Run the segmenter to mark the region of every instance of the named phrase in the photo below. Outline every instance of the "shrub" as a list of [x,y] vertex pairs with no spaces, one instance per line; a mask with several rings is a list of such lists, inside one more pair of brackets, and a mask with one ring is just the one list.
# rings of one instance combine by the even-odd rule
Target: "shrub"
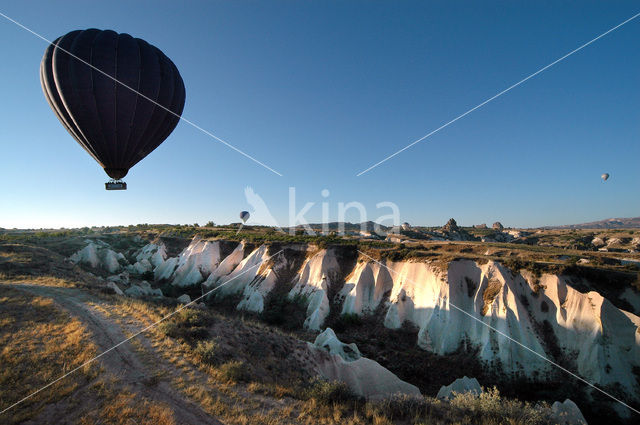
[[189,344],[193,344],[198,340],[208,337],[208,325],[211,317],[201,310],[183,309],[168,320],[161,323],[159,326],[160,331],[166,335],[175,338],[181,339]]
[[216,365],[219,359],[219,349],[218,345],[215,341],[209,340],[207,341],[199,341],[195,349],[195,352],[198,358],[203,362],[210,365]]
[[275,325],[288,330],[300,329],[302,326],[306,317],[306,313],[308,302],[308,298],[304,295],[300,294],[296,294],[293,298],[289,298],[286,294],[269,294],[266,300],[264,309],[261,318],[268,324]]
[[145,280],[151,282],[153,282],[155,278],[154,273],[153,271],[147,271],[143,273],[140,275],[141,280]]
[[234,361],[230,361],[223,364],[219,367],[219,371],[222,377],[228,381],[237,382],[245,382],[251,379],[250,372],[248,366],[244,362],[235,360]]
[[551,423],[550,410],[547,405],[533,406],[528,403],[524,403],[517,400],[501,397],[499,391],[495,388],[486,390],[478,396],[472,393],[456,394],[450,402],[451,407],[457,408],[467,412],[466,417],[471,419],[471,423],[507,423],[530,424],[544,424]]
[[337,403],[342,403],[359,399],[344,382],[334,381],[328,381],[318,378],[314,378],[305,392],[305,397],[309,399],[314,399],[319,402],[324,404]]
[[343,332],[348,328],[361,325],[363,322],[362,318],[358,314],[352,313],[346,313],[339,316],[331,326],[336,332]]
[[382,400],[367,403],[369,409],[374,408],[378,414],[382,414],[386,417],[394,420],[403,419],[412,419],[424,417],[428,417],[430,411],[433,407],[432,405],[433,401],[428,400],[421,396],[414,396],[398,394]]

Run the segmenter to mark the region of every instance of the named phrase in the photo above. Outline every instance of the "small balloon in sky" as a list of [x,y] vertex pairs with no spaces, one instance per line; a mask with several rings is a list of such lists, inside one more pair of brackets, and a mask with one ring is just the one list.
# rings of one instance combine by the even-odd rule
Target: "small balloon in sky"
[[609,173],[603,173],[601,176],[602,181],[604,182],[608,180],[610,176]]
[[250,213],[247,211],[241,211],[239,215],[239,216],[243,223],[247,223],[246,222],[250,217]]

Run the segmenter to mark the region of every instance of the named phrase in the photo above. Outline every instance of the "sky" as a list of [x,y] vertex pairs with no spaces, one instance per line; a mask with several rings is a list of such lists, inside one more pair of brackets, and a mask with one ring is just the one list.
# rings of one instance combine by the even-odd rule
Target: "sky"
[[[322,202],[332,221],[337,219],[339,203],[361,202],[371,220],[390,213],[389,208],[376,208],[380,202],[394,202],[402,220],[417,225],[442,225],[452,216],[463,226],[500,221],[506,226],[525,227],[566,224],[640,215],[640,16],[627,24],[361,176],[358,173],[639,12],[640,4],[632,1],[284,1],[103,1],[35,1],[2,2],[0,12],[50,40],[76,29],[97,28],[129,33],[159,47],[177,66],[187,87],[184,117],[279,172],[280,177],[182,121],[166,141],[127,174],[128,191],[104,191],[105,173],[62,127],[45,100],[39,83],[39,64],[48,43],[0,16],[0,181],[0,228],[40,228],[149,223],[236,223],[239,210],[252,210],[244,195],[247,186],[263,199],[278,223],[289,223],[290,187],[295,187],[297,213],[308,202],[313,203],[304,217],[310,222],[323,221]],[[358,212],[352,209],[345,219],[359,222]],[[605,184],[599,178],[605,171],[612,175]]]

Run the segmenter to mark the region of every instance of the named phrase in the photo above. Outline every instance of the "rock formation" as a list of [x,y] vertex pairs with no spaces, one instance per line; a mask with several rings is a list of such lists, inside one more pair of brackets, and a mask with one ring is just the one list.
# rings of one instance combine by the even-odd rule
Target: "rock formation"
[[331,329],[327,328],[324,332],[319,335],[314,344],[307,343],[316,372],[326,380],[344,382],[354,394],[369,399],[383,399],[400,394],[412,396],[421,396],[418,388],[400,379],[394,374],[373,360],[361,356],[355,344],[344,344],[339,341]]
[[[203,284],[217,296],[237,295],[241,299],[235,308],[258,312],[264,311],[266,298],[277,285],[289,299],[299,295],[307,300],[305,327],[311,330],[321,330],[331,309],[341,305],[340,314],[368,315],[375,311],[382,313],[384,326],[394,329],[400,328],[405,321],[419,328],[416,344],[423,349],[442,355],[453,353],[464,343],[476,348],[480,360],[505,372],[533,377],[559,372],[546,360],[571,362],[571,370],[597,385],[617,385],[639,400],[633,369],[640,366],[640,317],[619,308],[597,292],[575,289],[589,287],[589,282],[552,274],[533,275],[525,270],[515,273],[494,261],[480,263],[470,260],[453,261],[444,268],[425,261],[381,261],[382,265],[365,257],[347,261],[344,252],[334,248],[319,249],[311,245],[298,244],[279,246],[288,252],[272,258],[273,252],[265,245],[249,249],[242,243],[231,249],[222,249],[221,241],[207,241],[197,238],[176,257],[156,256],[153,274],[178,287]],[[118,254],[101,256],[95,247],[76,255],[101,268]],[[124,291],[131,296],[160,296],[149,286],[138,284]],[[620,296],[630,306],[640,306],[640,294],[630,286]],[[136,255],[136,263],[146,259],[153,265],[152,256],[161,251],[159,247],[145,249],[152,257]],[[339,349],[330,334],[324,334],[331,350]]]
[[587,423],[579,408],[572,400],[567,399],[563,402],[554,402],[551,408],[553,417],[557,424],[564,425],[587,425]]
[[442,231],[445,232],[457,232],[460,230],[455,219],[451,218],[450,218],[448,222],[442,227]]
[[465,377],[457,379],[449,385],[441,387],[436,397],[442,400],[448,400],[454,397],[455,393],[456,394],[472,393],[479,396],[482,392],[482,388],[477,380],[478,379]]

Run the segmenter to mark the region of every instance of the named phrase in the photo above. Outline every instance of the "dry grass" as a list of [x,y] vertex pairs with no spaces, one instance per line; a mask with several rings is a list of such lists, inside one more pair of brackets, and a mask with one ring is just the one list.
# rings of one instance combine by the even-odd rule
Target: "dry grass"
[[[93,358],[98,350],[83,324],[58,308],[50,299],[31,295],[12,288],[3,287],[0,303],[0,410],[4,409]],[[94,362],[80,369],[4,413],[0,418],[0,423],[13,424],[30,420],[36,423],[68,423],[91,424],[97,423],[126,424],[132,423],[170,425],[175,424],[172,412],[166,405],[148,400],[123,387],[118,380],[106,374],[99,362]]]
[[298,419],[303,424],[328,424],[343,423],[356,425],[365,424],[464,424],[515,425],[534,425],[551,423],[550,412],[546,404],[535,405],[502,398],[496,389],[486,391],[479,396],[468,394],[457,395],[451,402],[444,402],[428,397],[419,397],[399,396],[384,400],[367,402],[359,400],[345,401],[329,401],[314,397],[302,402]]
[[[79,321],[70,319],[56,309],[52,301],[44,298],[28,296],[19,291],[3,287],[3,295],[0,299],[0,358],[0,410],[7,407],[93,357],[97,348],[90,342],[88,333]],[[64,379],[47,390],[40,393],[5,414],[8,422],[19,422],[37,416],[47,404],[54,403],[71,394],[81,386],[87,383],[97,375],[98,371],[97,365],[88,365],[68,379]]]
[[120,424],[176,425],[172,410],[166,404],[151,402],[138,396],[128,391],[120,393],[111,394],[107,403],[102,403],[99,409],[94,410],[87,415],[79,419],[78,423],[81,425],[87,425],[99,423]]

